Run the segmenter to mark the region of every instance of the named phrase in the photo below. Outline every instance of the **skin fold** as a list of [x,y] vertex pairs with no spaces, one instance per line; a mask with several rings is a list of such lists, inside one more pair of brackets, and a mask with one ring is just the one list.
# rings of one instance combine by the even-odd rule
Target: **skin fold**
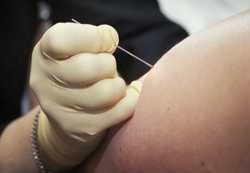
[[100,173],[196,173],[248,173],[250,169],[250,93],[249,89],[250,83],[250,13],[246,12],[223,22],[207,30],[191,36],[176,46],[161,58],[149,73],[144,81],[142,92],[133,117],[125,123],[112,129],[104,145],[86,163],[79,172]]

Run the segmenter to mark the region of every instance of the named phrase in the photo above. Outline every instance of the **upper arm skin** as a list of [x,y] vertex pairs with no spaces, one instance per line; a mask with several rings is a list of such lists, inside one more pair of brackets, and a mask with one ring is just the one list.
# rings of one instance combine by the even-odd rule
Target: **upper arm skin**
[[248,173],[250,169],[250,88],[250,13],[245,13],[224,22],[204,32],[192,36],[182,42],[165,55],[162,58],[148,75],[144,82],[142,93],[133,118],[119,128],[113,131],[103,147],[90,163],[94,164],[95,169],[88,172],[103,173],[200,173]]

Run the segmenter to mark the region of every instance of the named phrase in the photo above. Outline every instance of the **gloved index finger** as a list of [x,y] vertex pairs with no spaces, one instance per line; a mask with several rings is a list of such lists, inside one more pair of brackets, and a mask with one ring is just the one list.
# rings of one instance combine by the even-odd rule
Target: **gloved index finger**
[[73,55],[81,53],[113,53],[118,45],[119,39],[118,34],[114,28],[108,25],[104,25],[96,26],[87,24],[67,23],[58,23],[51,27],[43,36],[40,42],[40,47],[41,51],[53,58],[58,59],[65,59]]

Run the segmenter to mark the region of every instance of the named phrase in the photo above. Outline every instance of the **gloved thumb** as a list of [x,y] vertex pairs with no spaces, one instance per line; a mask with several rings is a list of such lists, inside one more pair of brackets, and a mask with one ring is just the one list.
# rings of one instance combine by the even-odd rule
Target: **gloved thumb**
[[138,102],[142,87],[142,82],[140,81],[134,81],[127,87],[126,96],[122,99],[110,110],[105,113],[106,114],[101,121],[103,121],[103,123],[101,124],[105,125],[101,128],[99,129],[104,130],[122,122],[132,116],[135,110],[137,103]]

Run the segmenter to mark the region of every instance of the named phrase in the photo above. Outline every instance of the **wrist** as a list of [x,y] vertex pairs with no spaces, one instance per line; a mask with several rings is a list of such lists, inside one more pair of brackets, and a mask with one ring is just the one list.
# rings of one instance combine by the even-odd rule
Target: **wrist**
[[104,135],[104,133],[89,137],[85,136],[84,140],[76,138],[72,138],[68,133],[61,129],[57,127],[55,123],[52,123],[42,111],[41,112],[39,118],[38,137],[38,141],[41,148],[41,156],[45,162],[46,165],[51,169],[55,171],[62,170],[73,167],[77,165],[85,159],[97,146],[100,142]]

